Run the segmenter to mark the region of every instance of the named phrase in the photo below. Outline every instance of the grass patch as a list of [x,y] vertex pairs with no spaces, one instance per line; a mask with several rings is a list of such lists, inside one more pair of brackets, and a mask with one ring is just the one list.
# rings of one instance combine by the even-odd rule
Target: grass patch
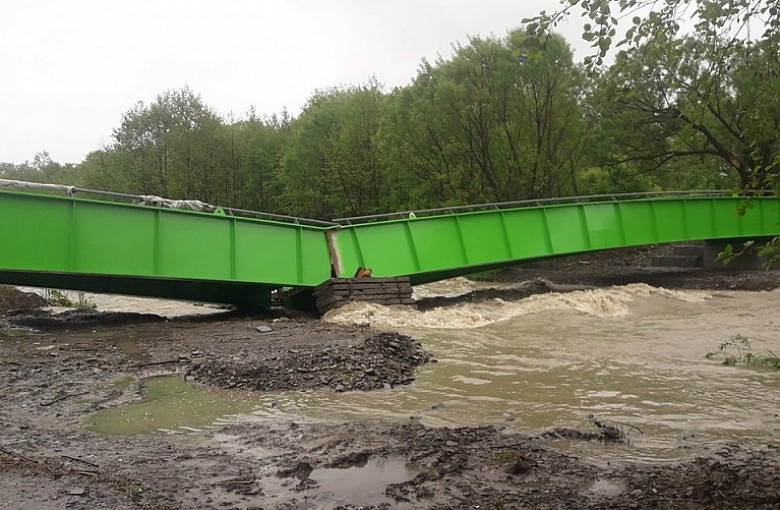
[[495,281],[498,274],[500,270],[488,270],[467,275],[466,278],[473,281],[486,282],[490,282]]
[[758,354],[753,352],[751,341],[748,337],[738,335],[730,339],[722,342],[715,351],[710,352],[706,354],[706,358],[711,359],[722,359],[723,364],[729,366],[743,365],[780,370],[780,357],[771,351],[764,354]]
[[131,387],[135,379],[131,376],[124,376],[111,384],[110,387],[112,389],[123,391]]
[[83,292],[77,292],[77,301],[73,301],[67,293],[53,289],[44,289],[44,296],[49,305],[62,307],[86,309],[92,309],[96,307],[96,305],[87,301]]

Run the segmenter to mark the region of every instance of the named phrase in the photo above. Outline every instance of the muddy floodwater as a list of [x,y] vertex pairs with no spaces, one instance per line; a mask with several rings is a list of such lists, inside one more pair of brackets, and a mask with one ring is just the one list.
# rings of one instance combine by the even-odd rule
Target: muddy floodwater
[[[631,442],[610,447],[610,455],[641,460],[677,459],[696,454],[700,444],[735,440],[780,443],[780,377],[777,372],[744,366],[724,366],[722,357],[707,358],[721,343],[740,336],[748,339],[753,354],[780,352],[780,291],[762,292],[673,291],[639,284],[563,294],[543,294],[513,302],[500,300],[438,308],[426,312],[358,303],[327,314],[325,321],[346,324],[369,324],[373,328],[410,334],[437,356],[438,362],[420,368],[415,384],[386,391],[337,393],[323,390],[303,392],[221,392],[194,388],[173,377],[174,394],[161,397],[154,392],[161,382],[152,380],[149,400],[102,412],[92,418],[89,425],[100,432],[129,433],[153,430],[169,431],[173,425],[192,427],[256,419],[362,420],[367,418],[400,419],[413,417],[430,426],[475,426],[499,424],[513,430],[531,433],[554,427],[585,427],[589,414],[617,425]],[[481,285],[459,279],[420,288],[420,295],[449,295],[470,290]],[[597,456],[604,454],[604,446],[575,444],[577,451]],[[558,442],[561,449],[570,447],[565,441]]]
[[762,275],[771,291],[667,288],[642,282],[561,293],[546,292],[518,298],[514,291],[524,283],[486,283],[455,279],[414,289],[421,309],[354,303],[318,318],[291,314],[245,315],[166,301],[162,316],[120,314],[155,310],[156,302],[112,297],[96,302],[98,312],[31,311],[0,316],[0,473],[0,510],[75,508],[135,510],[365,509],[538,508],[574,509],[673,508],[780,508],[780,371],[743,364],[724,365],[725,356],[780,354],[780,282]]
[[[749,338],[753,353],[780,352],[780,292],[729,292],[671,291],[639,284],[564,294],[543,294],[515,302],[496,301],[479,304],[466,304],[423,312],[358,303],[329,314],[325,320],[342,323],[369,323],[375,328],[402,331],[420,340],[440,361],[421,368],[413,386],[370,394],[319,392],[266,394],[262,403],[273,402],[277,409],[319,419],[395,418],[413,415],[434,426],[471,426],[501,423],[517,430],[532,431],[550,427],[582,425],[590,414],[622,424],[632,443],[615,447],[628,458],[651,459],[677,457],[700,442],[738,439],[780,443],[780,374],[775,371],[722,364],[722,356],[707,360],[706,355],[737,335]],[[460,287],[474,285],[461,280],[437,286],[440,292],[457,292]]]

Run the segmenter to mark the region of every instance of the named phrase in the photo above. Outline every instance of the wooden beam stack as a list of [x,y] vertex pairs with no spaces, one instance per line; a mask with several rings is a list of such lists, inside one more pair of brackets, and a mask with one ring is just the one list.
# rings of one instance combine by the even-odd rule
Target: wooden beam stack
[[412,297],[412,288],[408,277],[388,278],[379,278],[368,277],[364,278],[333,278],[315,287],[314,294],[318,310],[322,313],[353,301],[370,302],[385,305],[395,305],[400,304],[416,307],[415,301]]

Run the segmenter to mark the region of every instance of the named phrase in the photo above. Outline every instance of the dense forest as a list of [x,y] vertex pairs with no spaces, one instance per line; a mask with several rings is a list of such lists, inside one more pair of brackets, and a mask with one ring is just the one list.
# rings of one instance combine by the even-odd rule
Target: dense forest
[[[241,118],[220,116],[196,92],[186,88],[162,92],[152,103],[138,102],[121,117],[108,145],[87,155],[79,165],[60,165],[43,152],[21,165],[0,163],[0,177],[70,184],[89,188],[202,200],[214,204],[322,219],[442,206],[588,194],[685,189],[775,189],[780,167],[780,62],[776,37],[718,39],[719,35],[699,29],[665,38],[636,36],[630,49],[615,52],[613,64],[601,62],[615,30],[604,23],[599,31],[585,24],[585,37],[595,41],[596,58],[576,63],[570,45],[560,36],[549,33],[550,18],[539,18],[502,37],[472,37],[467,44],[454,44],[452,57],[423,62],[409,85],[387,90],[374,79],[362,84],[314,91],[299,114],[258,115],[253,109]],[[634,20],[637,31],[646,25]]]

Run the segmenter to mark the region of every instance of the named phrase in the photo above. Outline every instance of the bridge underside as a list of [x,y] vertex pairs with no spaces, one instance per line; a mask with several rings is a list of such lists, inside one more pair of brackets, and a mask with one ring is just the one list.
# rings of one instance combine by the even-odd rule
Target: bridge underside
[[99,293],[119,294],[200,302],[230,304],[245,307],[269,307],[271,303],[271,292],[277,287],[253,283],[228,282],[220,281],[150,278],[108,275],[97,275],[70,273],[50,273],[15,271],[0,271],[0,282],[13,285],[72,290]]

